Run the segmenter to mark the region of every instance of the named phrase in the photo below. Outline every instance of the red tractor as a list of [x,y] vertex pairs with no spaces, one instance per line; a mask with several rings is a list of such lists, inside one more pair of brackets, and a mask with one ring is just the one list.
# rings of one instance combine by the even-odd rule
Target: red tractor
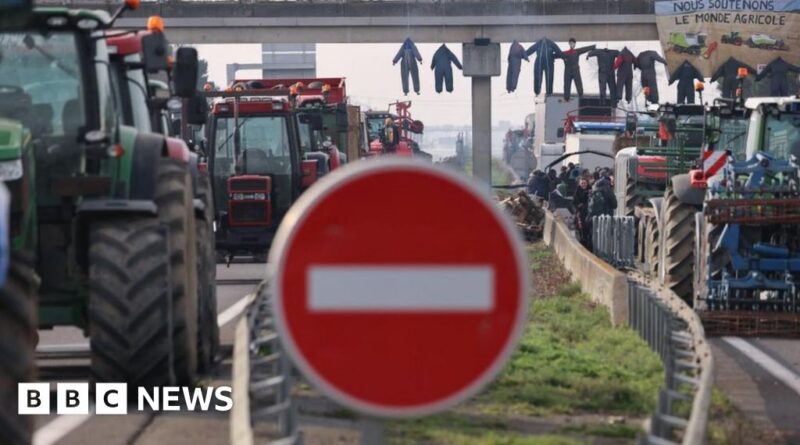
[[[416,156],[431,160],[431,155],[421,150],[418,143],[412,138],[411,134],[421,135],[424,130],[424,125],[421,121],[412,119],[409,110],[411,106],[411,101],[399,101],[389,105],[389,111],[383,112],[377,112],[373,111],[367,112],[365,122],[369,141],[367,156],[371,157],[389,154],[407,157]],[[389,136],[395,131],[399,133],[395,138]],[[393,126],[391,130],[387,130],[387,124]],[[394,106],[396,113],[391,112]]]
[[277,88],[265,88],[255,82],[237,82],[228,92],[205,92],[206,97],[214,97],[206,129],[207,151],[215,201],[215,235],[218,258],[230,261],[237,255],[251,255],[258,261],[264,261],[276,231],[283,217],[302,192],[317,180],[319,160],[302,153],[294,106],[297,97],[295,89]]

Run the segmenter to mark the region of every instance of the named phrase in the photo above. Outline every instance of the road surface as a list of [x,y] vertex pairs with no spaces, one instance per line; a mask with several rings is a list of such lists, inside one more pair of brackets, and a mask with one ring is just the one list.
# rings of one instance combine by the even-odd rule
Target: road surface
[[760,441],[764,443],[780,443],[800,445],[800,341],[787,339],[760,339],[731,337],[711,338],[712,349],[715,361],[715,385],[724,393],[755,427],[765,435]]
[[[129,414],[124,416],[61,416],[53,415],[37,417],[34,445],[78,445],[93,444],[116,445],[152,445],[161,444],[182,445],[225,444],[229,442],[228,413],[140,413],[129,407]],[[202,377],[202,383],[212,386],[230,385],[230,359],[233,341],[233,328],[243,306],[244,297],[252,291],[265,274],[265,264],[237,263],[228,268],[223,265],[217,265],[218,285],[217,289],[221,345],[221,361],[212,374]],[[88,341],[77,328],[59,328],[40,332],[40,342],[38,350],[39,379],[43,382],[85,382],[89,380]],[[56,396],[53,392],[51,399],[53,405]]]

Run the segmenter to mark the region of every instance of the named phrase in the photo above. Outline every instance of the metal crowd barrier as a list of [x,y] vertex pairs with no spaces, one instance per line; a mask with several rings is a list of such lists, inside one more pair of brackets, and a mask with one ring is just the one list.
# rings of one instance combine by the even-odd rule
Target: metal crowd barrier
[[256,291],[255,299],[247,310],[247,321],[249,329],[249,357],[250,363],[249,386],[250,419],[252,424],[262,420],[277,420],[276,440],[268,442],[273,445],[302,445],[302,437],[298,431],[297,412],[292,402],[292,366],[289,358],[281,345],[271,312],[269,286],[263,281]]
[[635,218],[631,216],[624,217],[608,215],[593,216],[592,223],[592,241],[593,253],[616,268],[633,268],[635,264],[635,250],[636,228]]
[[628,298],[629,323],[661,358],[665,374],[665,382],[659,393],[656,411],[651,416],[648,430],[638,438],[638,445],[657,445],[678,444],[697,445],[705,443],[708,411],[711,397],[713,362],[700,322],[695,313],[675,295],[665,298],[641,282],[630,280]]

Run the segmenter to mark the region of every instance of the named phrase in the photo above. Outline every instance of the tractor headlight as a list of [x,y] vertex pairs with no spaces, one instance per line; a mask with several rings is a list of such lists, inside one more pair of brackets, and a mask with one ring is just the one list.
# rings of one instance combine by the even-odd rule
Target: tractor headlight
[[232,195],[234,200],[243,200],[244,198],[244,197],[243,193],[235,193]]
[[264,193],[255,193],[254,195],[254,199],[257,200],[266,200],[266,194]]
[[12,181],[21,178],[23,174],[23,170],[21,158],[16,160],[6,161],[0,162],[0,181]]

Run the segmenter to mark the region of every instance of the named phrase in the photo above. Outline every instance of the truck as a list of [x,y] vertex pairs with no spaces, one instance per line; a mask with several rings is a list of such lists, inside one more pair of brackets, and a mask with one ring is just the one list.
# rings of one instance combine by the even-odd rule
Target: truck
[[565,139],[564,154],[570,156],[564,159],[564,163],[570,162],[580,166],[580,168],[593,171],[597,168],[613,168],[614,144],[618,136],[626,131],[626,119],[618,109],[610,107],[584,107],[568,112],[564,123],[563,130],[558,133],[563,134]]
[[[127,382],[131,388],[195,383],[197,337],[196,240],[191,177],[187,151],[170,149],[164,136],[123,124],[111,85],[108,45],[102,35],[123,11],[139,6],[137,0],[128,0],[111,16],[105,12],[58,8],[36,8],[2,15],[0,22],[0,153],[0,177],[12,195],[9,226],[11,254],[8,276],[0,292],[2,322],[0,368],[0,444],[22,444],[30,442],[31,423],[16,416],[16,383],[32,379],[34,369],[33,348],[38,338],[36,329],[76,325],[90,339],[90,366],[93,379],[102,382]],[[148,36],[141,44],[154,50],[144,53],[167,58],[164,38]],[[165,60],[144,60],[145,64],[164,64]],[[26,2],[11,2],[12,9]]]
[[[608,106],[603,112],[599,96],[585,95],[568,101],[564,100],[561,94],[541,95],[535,98],[535,111],[533,115],[533,156],[535,160],[534,168],[542,168],[549,163],[544,157],[560,157],[564,152],[565,135],[564,128],[568,113],[574,110],[584,110],[578,115],[589,116],[598,113],[605,113],[609,116]],[[594,109],[588,107],[599,107]]]

